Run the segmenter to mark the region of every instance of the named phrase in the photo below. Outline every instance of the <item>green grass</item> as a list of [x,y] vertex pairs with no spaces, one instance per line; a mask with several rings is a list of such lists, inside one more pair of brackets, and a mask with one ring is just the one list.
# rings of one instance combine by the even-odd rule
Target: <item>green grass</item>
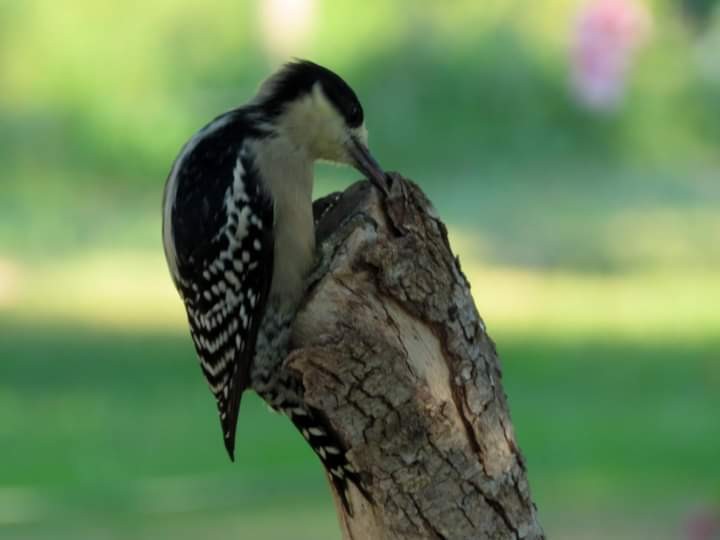
[[[253,395],[245,399],[239,424],[237,462],[231,466],[224,454],[212,399],[201,378],[188,337],[176,334],[105,331],[82,326],[24,326],[4,319],[0,336],[0,447],[4,448],[0,480],[0,530],[3,538],[94,538],[99,529],[109,538],[166,536],[180,532],[182,539],[208,525],[222,539],[239,530],[256,531],[257,537],[282,538],[291,530],[306,538],[335,538],[336,532],[330,498],[317,460],[284,418],[273,414]],[[558,342],[534,335],[501,334],[497,335],[513,419],[528,465],[533,493],[551,534],[573,525],[563,513],[567,509],[587,517],[591,529],[603,525],[591,521],[628,504],[638,514],[666,508],[662,521],[670,528],[695,501],[718,498],[720,433],[716,412],[720,407],[719,343],[712,338],[693,344],[644,343],[592,338]]]
[[[312,531],[333,529],[331,505],[319,464],[287,422],[250,394],[243,402],[243,421],[238,432],[237,465],[229,464],[223,448],[215,408],[200,375],[189,338],[176,335],[144,335],[133,332],[102,332],[84,327],[22,327],[3,320],[0,356],[4,359],[0,372],[0,420],[6,424],[0,435],[0,443],[7,461],[0,474],[0,498],[9,498],[5,511],[0,513],[0,529],[4,538],[14,531],[21,538],[26,525],[52,537],[90,525],[89,538],[94,524],[121,536],[141,520],[151,531],[163,515],[195,514],[201,521],[218,512],[223,519],[249,523],[249,530],[262,530],[262,521],[272,530],[291,530],[291,522],[273,525],[268,518],[272,508],[295,508],[293,521],[307,524],[309,538]],[[324,519],[314,518],[320,512]]]

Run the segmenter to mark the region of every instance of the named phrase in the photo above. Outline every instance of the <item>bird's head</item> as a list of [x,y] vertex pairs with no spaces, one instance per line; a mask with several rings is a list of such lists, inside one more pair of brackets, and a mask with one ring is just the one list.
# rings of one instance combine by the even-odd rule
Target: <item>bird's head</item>
[[286,137],[295,145],[307,153],[311,159],[352,165],[382,190],[386,190],[385,174],[368,149],[363,109],[354,91],[343,79],[330,70],[309,61],[296,61],[285,65],[262,84],[255,101],[270,120],[274,130]]

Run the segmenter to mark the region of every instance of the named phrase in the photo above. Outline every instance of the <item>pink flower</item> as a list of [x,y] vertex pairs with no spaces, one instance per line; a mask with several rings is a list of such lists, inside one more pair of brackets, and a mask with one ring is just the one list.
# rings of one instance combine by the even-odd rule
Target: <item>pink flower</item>
[[590,0],[581,8],[576,21],[571,52],[571,82],[574,93],[580,103],[591,109],[600,110],[610,110],[616,108],[623,96],[627,79],[637,48],[644,42],[649,30],[650,16],[644,5],[634,0]]

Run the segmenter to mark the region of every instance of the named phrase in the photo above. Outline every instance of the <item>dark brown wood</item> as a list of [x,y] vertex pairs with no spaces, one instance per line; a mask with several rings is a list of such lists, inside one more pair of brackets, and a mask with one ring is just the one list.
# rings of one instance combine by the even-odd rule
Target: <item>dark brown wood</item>
[[343,536],[347,539],[540,539],[544,538],[530,494],[524,462],[513,432],[495,348],[474,305],[468,282],[450,248],[445,227],[418,186],[394,174],[390,197],[386,198],[364,181],[316,204],[319,260],[306,300],[296,319],[288,364],[304,381],[306,402],[323,411],[349,451],[349,459],[365,478],[372,503],[354,488],[350,495],[354,515],[347,515],[335,495]]

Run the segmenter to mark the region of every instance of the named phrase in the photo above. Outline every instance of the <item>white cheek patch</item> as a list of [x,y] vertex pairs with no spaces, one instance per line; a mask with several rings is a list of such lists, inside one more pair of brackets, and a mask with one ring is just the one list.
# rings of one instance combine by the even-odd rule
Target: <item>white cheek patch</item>
[[281,120],[280,130],[285,132],[296,145],[307,150],[311,158],[343,163],[349,163],[350,159],[347,153],[346,144],[351,134],[348,130],[343,119],[325,95],[319,83],[317,82],[309,94],[290,106]]

